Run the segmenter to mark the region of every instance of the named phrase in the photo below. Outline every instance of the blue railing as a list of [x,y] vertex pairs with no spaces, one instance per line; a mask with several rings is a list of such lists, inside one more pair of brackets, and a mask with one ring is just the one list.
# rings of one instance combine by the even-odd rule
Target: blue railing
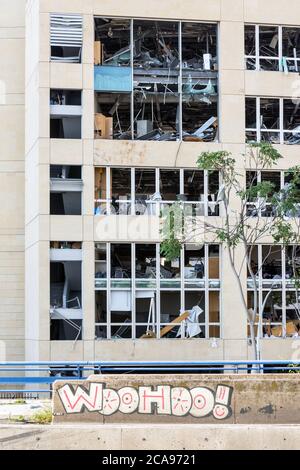
[[[135,373],[139,374],[158,373],[175,373],[179,374],[192,373],[221,374],[238,373],[249,373],[253,372],[262,373],[281,373],[300,372],[300,362],[298,363],[293,360],[279,361],[100,361],[70,362],[66,361],[58,362],[0,362],[0,393],[2,397],[6,394],[32,394],[51,393],[51,386],[55,381],[60,380],[76,379],[83,380],[92,374],[126,374]],[[31,387],[35,384],[35,388]]]

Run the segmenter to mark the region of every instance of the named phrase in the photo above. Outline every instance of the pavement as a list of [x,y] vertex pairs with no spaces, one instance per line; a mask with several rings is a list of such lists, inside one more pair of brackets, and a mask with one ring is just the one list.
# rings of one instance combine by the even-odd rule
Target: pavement
[[0,399],[0,424],[9,423],[15,421],[27,421],[31,419],[35,414],[45,410],[51,409],[52,405],[51,400],[25,399],[14,400],[4,399]]
[[63,424],[40,425],[22,424],[0,425],[0,450],[105,450],[109,451],[116,450],[233,450],[298,450],[300,439],[300,425],[242,425],[234,424],[230,425],[222,424],[213,425],[207,424],[198,425],[180,424],[175,425],[157,424],[99,425],[77,424]]

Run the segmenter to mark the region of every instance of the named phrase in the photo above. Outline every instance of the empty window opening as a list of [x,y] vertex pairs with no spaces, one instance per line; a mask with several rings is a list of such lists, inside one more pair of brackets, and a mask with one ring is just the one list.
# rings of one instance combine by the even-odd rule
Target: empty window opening
[[81,171],[81,166],[69,165],[50,165],[50,215],[81,215],[82,211],[82,195],[83,185]]
[[156,174],[155,169],[135,169],[135,214],[138,215],[149,214],[153,214],[154,212],[153,200],[155,199],[156,187]]
[[172,280],[171,283],[176,286],[173,282],[174,279],[180,279],[181,273],[181,259],[179,258],[175,258],[174,260],[170,261],[166,259],[162,254],[160,257],[160,271],[161,285],[166,287],[169,284],[165,281],[168,280]]
[[205,191],[204,186],[204,172],[201,170],[184,170],[184,192],[186,196],[187,201],[200,201],[198,200],[204,201],[204,195]]
[[114,214],[131,214],[131,170],[126,168],[113,168],[111,171],[111,197],[112,199],[111,204]]
[[95,248],[95,283],[96,287],[106,287],[107,271],[107,265],[106,248],[106,244],[100,243],[96,243]]
[[300,145],[300,101],[296,99],[270,98],[256,97],[246,97],[245,105],[246,107],[246,143],[265,141],[275,144]]
[[[275,214],[275,208],[272,202],[272,197],[275,195],[281,197],[287,189],[289,183],[293,177],[292,172],[278,171],[261,171],[257,172],[253,171],[246,171],[246,185],[247,189],[255,189],[256,186],[261,183],[270,183],[268,194],[263,197],[259,195],[254,195],[247,200],[247,215],[253,217],[273,217]],[[299,216],[300,212],[300,206],[298,207],[300,203],[300,188],[299,184],[296,184],[294,193],[295,205],[291,213],[287,208],[286,217],[295,216]]]
[[287,70],[290,72],[299,72],[300,68],[300,28],[282,27],[282,39],[283,43],[282,44],[283,64],[282,66],[283,70]]
[[[160,253],[158,244],[111,244],[95,243],[95,250],[96,337],[99,339],[138,338],[177,338],[193,337],[197,338],[220,337],[220,254],[218,245],[201,245],[191,244],[186,246],[179,258],[169,262]],[[107,257],[107,250],[110,250],[110,263]]]
[[160,170],[160,192],[162,200],[171,202],[177,200],[180,193],[180,187],[179,170]]
[[110,315],[111,329],[111,335],[112,339],[127,338],[132,338],[132,301],[131,294],[130,290],[112,290],[111,293]]
[[165,333],[162,337],[169,338],[176,338],[178,331],[181,326],[180,324],[176,324],[172,325],[172,322],[180,315],[178,315],[181,310],[181,301],[180,292],[174,292],[162,291],[160,297],[160,303],[161,311],[160,316],[161,326],[170,326],[170,330]]
[[81,127],[82,105],[82,95],[81,90],[52,90],[50,92],[50,138],[81,139]]
[[95,301],[95,329],[96,339],[106,338],[107,336],[107,295],[106,291],[97,291],[95,295],[96,300]]
[[[217,81],[218,72],[217,59],[217,25],[213,24],[144,20],[130,20],[119,18],[95,18],[95,137],[108,139],[169,140],[214,141],[217,137],[218,96]],[[182,53],[182,61],[180,57],[180,49]]]
[[[300,311],[298,301],[299,294],[294,279],[295,270],[299,270],[299,247],[295,245],[285,247],[278,245],[258,245],[252,247],[251,260],[251,266],[253,271],[256,276],[256,281],[258,293],[258,304],[262,319],[260,332],[258,331],[259,323],[259,314],[255,320],[255,333],[261,336],[270,338],[287,337],[295,337],[299,336],[300,319]],[[254,288],[253,283],[248,270],[248,307],[254,309]]]
[[50,334],[51,340],[76,340],[81,339],[82,327],[82,286],[81,261],[64,261],[60,262],[50,262],[50,316],[51,320],[50,327]]
[[[135,248],[136,250],[136,275],[135,273],[137,279],[152,279],[156,278],[156,244],[136,244]],[[147,281],[144,286],[148,286]],[[141,282],[138,286],[142,286]]]
[[51,14],[50,17],[50,32],[51,54],[51,61],[75,63],[80,63],[81,59],[83,36],[83,20],[81,15]]
[[277,71],[282,71],[286,73],[293,72],[299,72],[300,50],[300,42],[299,38],[300,28],[298,27],[270,26],[260,25],[245,25],[245,55],[246,67],[248,70]]
[[136,294],[135,308],[136,322],[136,338],[152,337],[156,337],[157,332],[156,305],[156,295],[155,291],[150,290],[146,291],[137,291]]
[[95,126],[95,138],[130,140],[132,136],[131,129],[131,120],[130,116],[131,108],[131,98],[129,93],[96,93]]
[[284,142],[289,145],[300,144],[300,100],[296,99],[283,99],[283,120],[284,138]]
[[256,70],[256,29],[254,25],[245,25],[245,43],[246,69],[249,70]]
[[260,67],[261,70],[270,70],[279,71],[279,36],[278,27],[266,26],[260,26],[259,31],[259,45]]
[[195,23],[184,22],[182,25],[182,59],[183,63],[182,65],[183,69],[191,70],[214,71],[218,70],[217,49],[217,29],[215,24]]
[[196,307],[200,308],[198,317],[192,318],[193,321],[189,326],[193,332],[193,329],[195,334],[193,337],[204,338],[206,337],[206,331],[205,298],[205,291],[200,292],[196,291],[186,291],[184,296],[185,302],[185,310],[191,310]]
[[95,18],[95,65],[118,66],[130,66],[131,59],[130,46],[130,33],[131,21],[127,19],[111,18]]
[[188,245],[184,251],[184,258],[185,262],[184,271],[184,275],[185,279],[204,279],[206,270],[205,263],[205,251],[204,246],[198,248],[196,245],[192,245],[189,247]]
[[209,171],[208,174],[208,215],[211,216],[219,216],[219,206],[217,202],[220,183],[220,177],[218,172],[216,171]]
[[71,180],[79,180],[83,179],[81,174],[82,170],[81,166],[77,165],[50,165],[50,178],[56,180],[56,179]]
[[219,173],[200,170],[130,168],[99,167],[95,169],[95,215],[117,214],[128,215],[157,215],[164,206],[178,200],[195,216],[219,216],[218,194],[220,186],[220,178]]
[[111,277],[119,279],[127,278],[131,279],[131,244],[111,244]]

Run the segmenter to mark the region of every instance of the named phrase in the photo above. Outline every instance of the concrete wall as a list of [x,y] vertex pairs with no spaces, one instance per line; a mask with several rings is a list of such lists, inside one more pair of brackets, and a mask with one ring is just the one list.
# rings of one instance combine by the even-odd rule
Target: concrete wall
[[300,426],[294,425],[222,425],[172,424],[172,426],[165,424],[149,424],[143,425],[132,424],[128,425],[107,425],[103,426],[86,424],[76,425],[52,425],[48,426],[42,425],[0,425],[0,450],[108,450],[114,458],[113,450],[193,450],[299,450]]
[[84,382],[76,380],[58,381],[54,383],[53,413],[53,422],[65,424],[78,423],[95,423],[102,424],[123,423],[148,423],[201,424],[205,423],[234,424],[298,424],[300,419],[300,405],[298,399],[300,388],[300,379],[297,374],[267,375],[250,374],[246,375],[158,375],[94,375]]
[[25,0],[3,0],[1,4],[0,27],[0,170],[0,339],[2,343],[0,360],[20,360],[24,358],[24,189],[24,137],[25,97],[24,93],[25,61]]

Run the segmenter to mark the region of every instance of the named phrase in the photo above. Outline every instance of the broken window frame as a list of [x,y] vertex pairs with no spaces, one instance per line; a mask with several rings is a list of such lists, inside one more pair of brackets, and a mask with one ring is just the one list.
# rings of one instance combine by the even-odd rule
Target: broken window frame
[[[248,201],[246,202],[247,210],[247,215],[254,217],[272,217],[272,205],[266,201],[261,201],[258,197],[256,200]],[[255,183],[254,181],[255,186],[263,182],[268,180],[264,178],[264,173],[271,173],[279,177],[280,181],[280,186],[279,190],[284,189],[285,180],[285,176],[286,172],[278,170],[270,170],[258,171],[256,172],[252,170],[246,170],[246,179],[248,174],[253,172],[252,185],[255,177]]]
[[[271,204],[266,201],[264,202],[256,200],[248,201],[246,204],[247,208],[247,215],[254,217],[272,217],[272,208]],[[277,191],[284,189],[286,183],[288,183],[289,175],[289,170],[265,170],[256,172],[252,170],[246,170],[246,179],[248,173],[255,173],[255,185],[259,184],[265,181],[269,181],[268,179],[264,178],[264,174],[271,173],[277,176],[280,181],[280,186]],[[300,215],[300,198],[299,200],[299,217]]]
[[[296,29],[300,31],[299,26],[270,25],[257,24],[250,23],[245,25],[245,32],[247,27],[251,26],[255,28],[255,53],[250,55],[245,54],[245,66],[247,70],[254,70],[246,65],[249,60],[253,66],[255,71],[259,71],[266,70],[262,68],[262,61],[271,61],[278,62],[278,72],[294,73],[292,72],[298,73],[300,70],[300,54],[298,57],[292,56],[294,57],[283,56],[284,42],[284,36],[285,30],[291,29],[292,30]],[[260,29],[265,27],[272,27],[277,28],[278,36],[278,54],[274,55],[275,56],[269,55],[260,55]],[[294,65],[289,66],[290,62]],[[246,44],[245,46],[245,53],[246,51]]]
[[[210,265],[210,248],[212,245],[204,244],[204,251],[205,275],[201,282],[201,288],[199,282],[195,284],[195,280],[191,281],[185,278],[185,273],[184,269],[185,261],[184,247],[181,251],[179,264],[180,266],[180,274],[178,278],[171,279],[167,279],[168,285],[165,284],[165,279],[161,278],[161,264],[160,243],[148,243],[155,247],[156,257],[154,276],[144,279],[137,276],[136,271],[136,246],[140,243],[131,243],[131,278],[126,280],[128,284],[124,284],[124,279],[111,278],[111,247],[112,243],[108,243],[101,243],[102,246],[106,245],[106,278],[102,280],[101,286],[98,282],[98,278],[95,277],[95,299],[97,292],[106,292],[107,305],[106,307],[107,317],[107,322],[96,322],[96,312],[95,315],[95,332],[98,328],[106,332],[106,337],[95,338],[98,339],[118,339],[110,333],[112,325],[121,329],[124,324],[112,324],[110,311],[111,299],[111,293],[115,291],[127,292],[131,303],[131,322],[126,322],[126,326],[131,329],[131,339],[139,339],[136,334],[136,328],[145,327],[145,334],[149,323],[136,321],[136,305],[135,301],[137,292],[154,293],[155,297],[155,319],[154,323],[156,338],[160,339],[160,332],[162,328],[172,324],[161,321],[160,314],[160,296],[162,292],[172,292],[179,293],[180,297],[180,312],[174,312],[175,318],[185,311],[185,292],[191,292],[197,293],[203,292],[205,299],[205,322],[199,323],[200,327],[205,328],[205,339],[209,338],[210,328],[216,328],[220,333],[220,339],[222,336],[222,312],[221,291],[222,279],[221,270],[222,254],[221,247],[219,244],[218,257],[218,278],[214,279],[209,279]],[[209,322],[210,309],[209,306],[209,297],[211,292],[218,292],[219,300],[219,322]],[[185,336],[183,325],[179,326],[181,332],[179,339]],[[95,261],[95,275],[97,268],[96,259]],[[176,339],[176,334],[172,336]]]
[[[204,129],[200,135],[190,134],[191,137],[195,136],[195,138],[202,139],[207,142],[218,142],[219,130],[218,131],[219,111],[218,69],[219,57],[218,45],[219,31],[219,23],[215,22],[193,21],[173,21],[171,22],[178,25],[178,58],[179,62],[178,77],[178,112],[176,113],[175,127],[179,126],[174,133],[177,137],[164,140],[170,140],[183,141],[183,96],[187,94],[183,92],[183,74],[188,71],[183,67],[182,52],[182,25],[187,23],[213,25],[216,27],[216,48],[217,52],[216,59],[216,70],[208,72],[206,72],[207,84],[206,88],[210,86],[212,80],[216,80],[216,84],[212,88],[216,91],[217,100],[217,116],[211,116],[211,118],[203,122],[196,131],[198,131],[210,121],[214,117],[216,121],[206,129]],[[134,22],[142,19],[124,17],[123,19],[130,20],[130,51],[131,57],[130,61],[132,86],[130,94],[131,95],[130,116],[130,127],[124,132],[128,134],[128,140],[139,140],[135,135],[135,125],[136,121],[135,106],[135,73],[134,62]],[[97,15],[94,19],[111,19],[114,17],[105,17]],[[206,134],[211,128],[210,135],[206,141],[205,138]],[[95,89],[95,96],[104,92]],[[159,19],[155,22],[168,22],[168,20]],[[94,22],[94,36],[96,40],[95,20]],[[150,68],[150,79],[153,80],[153,75]],[[142,21],[147,21],[152,22],[156,20],[143,19]],[[204,71],[198,70],[199,74],[204,74]],[[203,97],[210,97],[204,93]],[[99,111],[95,109],[95,114]],[[112,139],[116,140],[113,136]],[[178,119],[177,114],[179,114]]]
[[[151,168],[133,167],[130,169],[131,173],[131,195],[130,199],[119,199],[113,202],[111,194],[111,173],[114,168],[122,169],[122,167],[95,167],[95,176],[98,168],[106,171],[106,188],[101,192],[106,191],[106,198],[97,198],[95,193],[94,206],[94,215],[119,215],[114,202],[120,206],[125,204],[127,208],[127,215],[159,215],[162,209],[173,204],[175,200],[162,200],[160,194],[160,171],[178,171],[179,177],[179,187],[180,191],[177,197],[185,207],[186,213],[198,216],[219,216],[221,207],[217,200],[216,194],[209,194],[209,188],[210,176],[209,171],[189,168],[184,169],[182,168]],[[136,170],[142,170],[142,169],[155,171],[155,192],[154,197],[145,201],[145,212],[140,211],[140,206],[139,199],[136,199],[135,192],[135,178]],[[186,200],[184,191],[185,187],[185,173],[190,171],[203,172],[204,178],[204,192],[202,196],[199,191],[199,197],[203,196],[203,200],[193,201]],[[219,172],[219,189],[221,185],[221,176]],[[100,188],[97,188],[95,192]]]
[[[260,244],[254,246],[257,251],[257,263],[256,284],[258,292],[259,311],[262,308],[265,297],[269,292],[271,298],[273,292],[282,295],[281,321],[262,321],[261,328],[259,332],[259,338],[265,338],[263,329],[268,330],[269,326],[282,328],[282,335],[278,336],[276,334],[275,339],[279,337],[283,339],[288,339],[292,336],[286,336],[286,326],[288,321],[294,321],[287,318],[287,307],[286,302],[288,293],[296,293],[296,290],[293,286],[287,275],[286,270],[288,255],[287,256],[288,249],[294,245],[290,245],[285,248],[283,245],[274,245]],[[278,248],[278,258],[280,258],[281,272],[280,278],[267,279],[263,277],[263,268],[266,264],[267,255],[269,254],[269,249]],[[247,279],[247,292],[249,294],[254,292],[254,287],[252,279],[248,272]],[[258,317],[255,322],[255,328],[257,332],[259,326]],[[267,335],[269,339],[274,339],[270,336],[270,330]],[[263,251],[263,247],[267,249],[267,254]],[[250,303],[247,308],[251,308]],[[249,334],[249,324],[248,326],[248,336]]]
[[[270,133],[270,138],[265,140],[274,144],[300,145],[300,130],[297,132],[298,125],[293,129],[284,129],[284,117],[285,101],[293,101],[293,98],[284,97],[266,97],[262,96],[258,97],[252,96],[245,96],[245,104],[246,116],[247,114],[247,99],[256,99],[256,119],[255,126],[251,128],[245,126],[245,142],[261,142],[263,137]],[[266,100],[278,100],[279,106],[279,126],[275,129],[262,128],[261,123],[262,119],[261,110],[261,99]],[[296,101],[295,106],[297,106],[299,101],[297,98]],[[249,135],[253,136],[253,139],[249,139]],[[276,136],[278,137],[272,137],[272,134]]]

